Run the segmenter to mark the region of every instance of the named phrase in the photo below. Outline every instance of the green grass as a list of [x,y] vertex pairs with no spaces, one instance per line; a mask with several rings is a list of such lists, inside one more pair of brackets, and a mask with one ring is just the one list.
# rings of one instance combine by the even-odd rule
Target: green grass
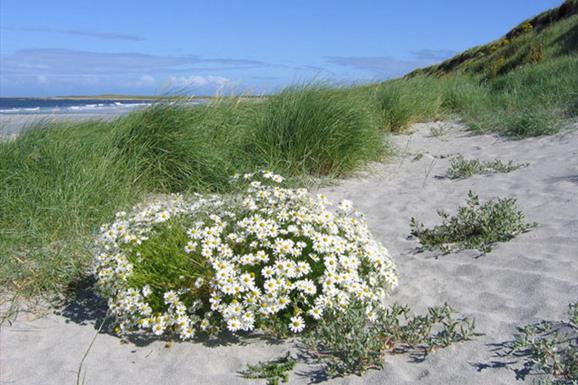
[[416,72],[407,77],[372,85],[345,88],[322,84],[295,86],[266,98],[228,97],[211,99],[210,105],[187,108],[176,97],[170,97],[145,110],[108,122],[45,123],[31,128],[14,140],[0,143],[0,284],[2,290],[27,296],[60,290],[86,271],[91,259],[91,237],[101,223],[108,222],[115,211],[125,209],[153,193],[227,191],[227,177],[233,173],[268,168],[299,181],[309,176],[339,176],[347,174],[371,161],[380,160],[390,152],[384,133],[401,132],[414,122],[459,117],[474,133],[495,132],[515,138],[553,134],[578,115],[578,17],[574,1],[568,1],[560,9],[537,16],[531,30],[521,27],[504,42],[472,49],[445,63]]
[[245,148],[254,158],[252,163],[270,167],[289,175],[325,175],[340,174],[356,168],[369,160],[377,160],[383,152],[384,146],[383,134],[379,127],[379,117],[373,115],[364,99],[355,97],[346,89],[315,85],[291,87],[269,98],[249,120],[250,128]]
[[496,132],[515,138],[545,135],[557,132],[566,122],[578,115],[578,55],[567,55],[536,64],[525,66],[492,80],[457,74],[450,77],[437,78],[422,76],[385,82],[372,87],[370,94],[376,109],[381,113],[385,130],[395,132],[403,131],[411,123],[435,120],[443,118],[460,118],[475,133]]

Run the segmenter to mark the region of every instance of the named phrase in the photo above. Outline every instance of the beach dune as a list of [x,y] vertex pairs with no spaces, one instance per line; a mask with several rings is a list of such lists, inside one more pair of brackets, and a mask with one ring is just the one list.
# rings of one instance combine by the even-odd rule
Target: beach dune
[[[368,372],[364,377],[352,376],[330,380],[331,384],[531,384],[531,376],[517,380],[513,370],[517,364],[500,360],[494,350],[506,341],[511,340],[518,326],[542,320],[555,320],[564,318],[568,303],[578,299],[578,129],[568,130],[552,136],[510,141],[496,135],[471,135],[461,124],[454,122],[435,122],[412,125],[407,134],[392,137],[399,155],[385,163],[372,164],[366,171],[319,189],[333,201],[349,198],[366,217],[373,234],[389,249],[398,266],[401,284],[391,301],[410,305],[418,312],[446,302],[459,312],[476,319],[477,331],[483,334],[470,341],[457,344],[430,354],[423,362],[415,362],[405,355],[387,355],[384,370]],[[278,343],[258,336],[243,337],[237,341],[226,339],[167,343],[160,340],[139,339],[124,343],[113,334],[99,333],[84,362],[85,384],[251,384],[237,373],[248,365],[280,356],[298,348],[292,341]],[[91,343],[105,311],[102,303],[87,289],[77,300],[65,308],[41,317],[20,313],[12,324],[3,323],[0,334],[0,382],[4,384],[75,384],[82,357]],[[499,244],[488,254],[478,257],[478,252],[466,251],[440,256],[430,253],[417,253],[418,240],[408,238],[410,217],[415,217],[430,227],[438,223],[437,209],[452,213],[465,202],[469,189],[478,194],[483,201],[498,197],[513,197],[530,222],[538,222],[538,227],[508,242]],[[460,155],[468,159],[513,161],[530,165],[510,173],[480,176],[454,181],[444,177],[452,157]],[[300,363],[290,378],[290,383],[306,384],[311,382],[317,366]]]

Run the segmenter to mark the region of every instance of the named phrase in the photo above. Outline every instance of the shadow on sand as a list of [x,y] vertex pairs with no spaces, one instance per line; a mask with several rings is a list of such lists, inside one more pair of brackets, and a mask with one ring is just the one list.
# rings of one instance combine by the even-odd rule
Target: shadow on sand
[[[181,341],[175,336],[167,335],[157,336],[141,333],[130,333],[120,337],[114,330],[115,326],[114,321],[107,313],[108,309],[107,302],[96,293],[95,287],[96,279],[91,275],[71,284],[64,299],[54,312],[57,315],[64,317],[67,323],[75,323],[81,325],[91,326],[102,333],[113,336],[140,347],[146,346],[156,341],[173,342]],[[279,345],[285,342],[280,339],[260,333],[241,333],[237,335],[227,332],[222,332],[215,336],[196,336],[192,341],[196,343],[201,343],[208,347],[215,347],[235,345],[248,345],[251,341],[260,340],[272,345]]]

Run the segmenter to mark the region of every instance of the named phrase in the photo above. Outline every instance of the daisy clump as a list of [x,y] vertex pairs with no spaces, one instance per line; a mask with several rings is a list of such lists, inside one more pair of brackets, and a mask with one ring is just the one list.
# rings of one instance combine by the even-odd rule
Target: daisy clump
[[265,171],[233,176],[231,181],[239,187],[237,194],[221,195],[168,196],[158,201],[138,206],[130,213],[118,213],[114,222],[102,227],[97,241],[100,251],[94,260],[99,292],[106,298],[121,332],[140,330],[156,334],[175,334],[184,339],[190,339],[199,331],[213,333],[224,329],[234,332],[272,328],[290,333],[300,333],[315,325],[328,310],[346,310],[352,303],[363,304],[369,319],[376,310],[385,308],[387,295],[397,286],[397,277],[394,265],[386,248],[373,238],[362,216],[352,208],[351,202],[345,201],[334,207],[322,195],[312,196],[307,190],[283,187],[283,177]]

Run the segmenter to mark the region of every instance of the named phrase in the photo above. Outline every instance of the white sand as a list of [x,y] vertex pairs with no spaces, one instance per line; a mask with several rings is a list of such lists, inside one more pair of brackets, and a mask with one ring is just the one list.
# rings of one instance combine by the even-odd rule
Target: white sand
[[[393,139],[401,155],[385,164],[374,165],[368,175],[342,181],[323,190],[332,200],[348,198],[366,215],[372,231],[390,250],[396,260],[401,278],[400,288],[391,300],[409,304],[419,311],[426,307],[447,302],[460,312],[476,318],[478,330],[485,334],[472,341],[458,344],[431,354],[422,363],[413,363],[408,356],[387,356],[384,371],[371,371],[363,378],[352,376],[328,383],[377,384],[531,384],[532,377],[517,381],[511,367],[479,368],[499,360],[494,356],[492,344],[511,340],[516,326],[544,319],[560,319],[565,316],[567,304],[578,299],[578,129],[549,137],[510,141],[491,135],[471,136],[456,124],[446,122],[414,125],[412,135],[398,135]],[[161,340],[122,344],[116,336],[99,334],[86,360],[86,384],[250,384],[254,380],[245,380],[236,373],[247,364],[280,356],[289,349],[294,349],[290,343],[276,345],[259,338],[244,339],[242,343],[216,344],[197,342],[176,343],[168,349]],[[7,384],[74,384],[79,363],[95,333],[94,320],[100,315],[89,297],[86,302],[67,308],[64,315],[53,314],[33,320],[21,315],[12,326],[3,325],[0,337],[0,382]],[[498,244],[491,253],[476,259],[473,251],[451,254],[436,259],[427,254],[415,254],[417,240],[408,240],[410,216],[414,216],[430,226],[438,223],[437,209],[452,210],[463,204],[469,189],[477,192],[482,200],[510,196],[515,197],[529,220],[539,222],[539,227],[506,243]],[[449,163],[448,155],[457,155],[484,160],[497,159],[531,163],[529,167],[506,174],[479,176],[459,181],[436,178],[445,174]],[[291,383],[307,384],[312,380],[303,373],[315,368],[300,365],[296,374],[291,374]],[[431,127],[442,127],[447,134],[438,138],[430,136]],[[417,154],[424,154],[419,160],[414,160]]]
[[18,114],[0,114],[0,140],[4,137],[13,137],[29,127],[41,124],[60,122],[96,121],[98,120],[109,121],[119,116],[129,113],[131,109],[120,109],[117,111],[113,111],[106,113],[99,112],[71,113]]

